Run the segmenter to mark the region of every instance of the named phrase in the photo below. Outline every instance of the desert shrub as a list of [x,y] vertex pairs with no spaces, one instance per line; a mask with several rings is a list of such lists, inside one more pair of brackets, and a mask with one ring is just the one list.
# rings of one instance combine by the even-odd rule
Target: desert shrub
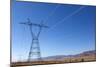
[[84,59],[82,57],[81,62],[84,62]]

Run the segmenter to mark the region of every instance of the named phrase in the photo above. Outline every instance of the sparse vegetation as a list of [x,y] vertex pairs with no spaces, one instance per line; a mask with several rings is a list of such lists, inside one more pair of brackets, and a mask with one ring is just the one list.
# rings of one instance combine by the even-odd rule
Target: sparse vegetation
[[50,64],[57,64],[68,63],[72,63],[81,62],[85,62],[96,61],[96,56],[94,55],[90,55],[92,56],[86,56],[76,57],[72,58],[74,57],[70,58],[64,58],[64,60],[54,60],[50,61],[52,60],[48,61],[50,60],[46,61],[47,60],[43,61],[39,61],[25,62],[16,62],[11,64],[12,67],[23,66],[37,65],[41,65]]

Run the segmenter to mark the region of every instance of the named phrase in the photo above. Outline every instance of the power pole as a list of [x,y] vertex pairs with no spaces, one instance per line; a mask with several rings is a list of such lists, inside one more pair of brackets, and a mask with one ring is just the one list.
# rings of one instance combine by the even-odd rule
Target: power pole
[[[46,26],[42,23],[40,24],[32,23],[28,17],[27,21],[28,19],[28,22],[22,22],[19,24],[23,24],[29,26],[30,31],[32,39],[31,44],[31,45],[28,58],[28,62],[32,61],[33,59],[38,60],[42,60],[41,56],[41,52],[39,42],[39,36],[43,28],[48,28],[48,26]],[[32,29],[34,27],[38,27],[38,33],[36,34],[35,35]]]

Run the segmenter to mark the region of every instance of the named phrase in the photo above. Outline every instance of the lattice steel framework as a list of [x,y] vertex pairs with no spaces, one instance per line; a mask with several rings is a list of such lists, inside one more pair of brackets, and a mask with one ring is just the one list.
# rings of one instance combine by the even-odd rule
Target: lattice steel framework
[[[23,22],[19,23],[22,24],[29,26],[30,31],[32,39],[31,44],[30,51],[29,52],[28,61],[32,61],[33,59],[38,60],[42,60],[41,56],[41,52],[39,42],[39,37],[41,32],[43,28],[48,28],[48,26],[46,26],[42,23],[40,24],[32,23],[28,17],[27,21],[28,19],[28,22]],[[32,29],[34,27],[38,27],[38,31],[37,34],[34,33]]]

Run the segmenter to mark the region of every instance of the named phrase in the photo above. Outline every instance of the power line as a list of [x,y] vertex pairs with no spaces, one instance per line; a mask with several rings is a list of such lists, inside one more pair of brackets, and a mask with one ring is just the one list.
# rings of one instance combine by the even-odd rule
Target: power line
[[65,17],[60,21],[48,29],[50,30],[54,28],[58,25],[65,21],[66,20],[74,15],[80,11],[84,8],[86,7],[84,6],[81,7],[69,15]]
[[50,15],[45,18],[45,23],[48,19],[49,20],[50,17],[53,16],[53,15],[55,12],[60,6],[60,4],[59,4],[50,12],[52,13],[48,14]]

